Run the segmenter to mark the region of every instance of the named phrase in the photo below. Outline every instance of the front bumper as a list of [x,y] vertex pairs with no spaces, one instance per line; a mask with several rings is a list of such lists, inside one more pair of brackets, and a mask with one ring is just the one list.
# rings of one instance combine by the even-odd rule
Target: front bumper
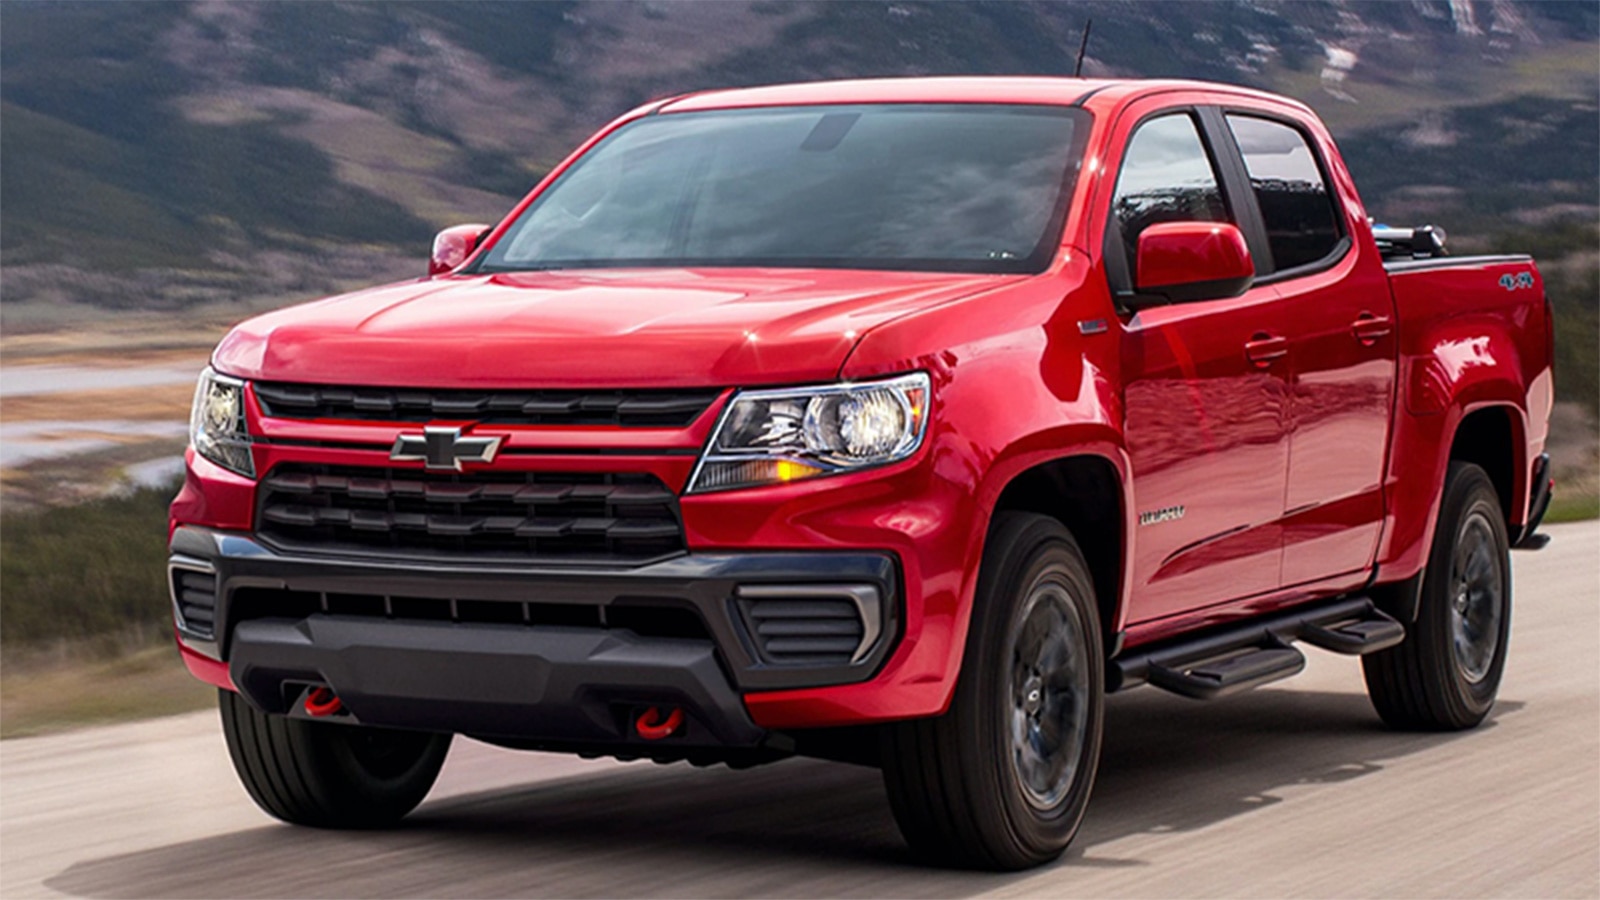
[[267,712],[300,716],[304,693],[314,685],[330,685],[354,722],[401,728],[466,733],[481,737],[610,746],[642,741],[630,726],[650,706],[685,709],[686,722],[671,738],[671,746],[756,747],[764,742],[765,732],[754,724],[720,671],[713,646],[706,641],[640,638],[627,632],[555,627],[535,630],[511,626],[462,627],[446,623],[373,621],[352,617],[316,615],[300,619],[255,619],[240,623],[234,634],[230,676],[242,694]]
[[[886,553],[808,552],[688,554],[638,568],[601,570],[423,564],[408,560],[294,555],[274,550],[246,534],[183,525],[173,532],[169,565],[178,637],[188,652],[226,664],[230,682],[258,706],[272,712],[296,713],[298,700],[313,684],[330,686],[362,723],[551,742],[610,743],[629,740],[630,716],[647,705],[683,707],[690,719],[675,743],[754,747],[765,738],[744,707],[742,694],[863,683],[880,668],[892,650],[903,622],[901,578],[894,558]],[[849,651],[811,654],[775,651],[785,629],[854,609]]]

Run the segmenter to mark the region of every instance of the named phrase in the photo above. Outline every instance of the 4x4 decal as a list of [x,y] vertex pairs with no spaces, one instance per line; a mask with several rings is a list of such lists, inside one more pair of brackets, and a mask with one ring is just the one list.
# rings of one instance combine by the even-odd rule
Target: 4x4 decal
[[1531,272],[1524,271],[1515,273],[1507,273],[1501,276],[1498,282],[1501,287],[1508,291],[1513,291],[1521,289],[1531,289],[1534,285],[1534,280]]

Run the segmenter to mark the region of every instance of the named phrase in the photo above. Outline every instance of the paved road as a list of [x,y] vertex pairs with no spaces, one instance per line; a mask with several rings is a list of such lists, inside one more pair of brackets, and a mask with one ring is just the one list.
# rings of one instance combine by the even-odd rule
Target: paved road
[[1316,653],[1300,678],[1208,706],[1144,689],[1111,699],[1103,775],[1079,839],[1062,863],[1040,871],[1009,877],[924,869],[908,862],[874,771],[800,760],[744,772],[601,762],[511,753],[460,741],[433,796],[398,832],[331,835],[277,825],[257,812],[233,779],[213,715],[201,714],[0,744],[0,895],[116,897],[479,896],[1115,896],[1600,896],[1600,525],[1550,527],[1556,541],[1541,554],[1517,554],[1513,651],[1497,711],[1481,730],[1463,735],[1403,735],[1382,730],[1368,707],[1355,662]]

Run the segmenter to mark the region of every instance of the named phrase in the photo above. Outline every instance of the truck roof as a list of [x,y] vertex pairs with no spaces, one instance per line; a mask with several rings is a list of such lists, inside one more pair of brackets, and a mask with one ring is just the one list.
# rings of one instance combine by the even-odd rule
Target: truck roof
[[1147,94],[1181,90],[1217,91],[1281,102],[1287,98],[1241,86],[1193,80],[1148,79],[1099,79],[1033,76],[945,76],[842,80],[705,91],[671,98],[654,107],[656,112],[677,112],[770,106],[865,103],[1007,103],[1076,106],[1095,94],[1117,103]]

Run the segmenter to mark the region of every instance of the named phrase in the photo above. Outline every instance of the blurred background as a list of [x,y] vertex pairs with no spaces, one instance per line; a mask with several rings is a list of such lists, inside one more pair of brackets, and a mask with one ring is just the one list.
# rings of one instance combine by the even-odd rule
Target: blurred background
[[1600,512],[1596,427],[1600,289],[1600,6],[1592,2],[1162,2],[984,3],[848,2],[69,3],[8,1],[0,5],[0,652],[0,737],[197,707],[210,703],[210,690],[188,679],[170,648],[163,571],[166,503],[175,489],[194,377],[225,328],[253,312],[423,272],[432,233],[453,223],[497,221],[539,177],[593,130],[639,102],[684,91],[785,81],[913,74],[1070,74],[1084,23],[1093,19],[1085,75],[1194,77],[1263,87],[1307,101],[1333,128],[1372,216],[1391,225],[1441,224],[1455,253],[1530,252],[1537,258],[1557,314],[1556,521]]

